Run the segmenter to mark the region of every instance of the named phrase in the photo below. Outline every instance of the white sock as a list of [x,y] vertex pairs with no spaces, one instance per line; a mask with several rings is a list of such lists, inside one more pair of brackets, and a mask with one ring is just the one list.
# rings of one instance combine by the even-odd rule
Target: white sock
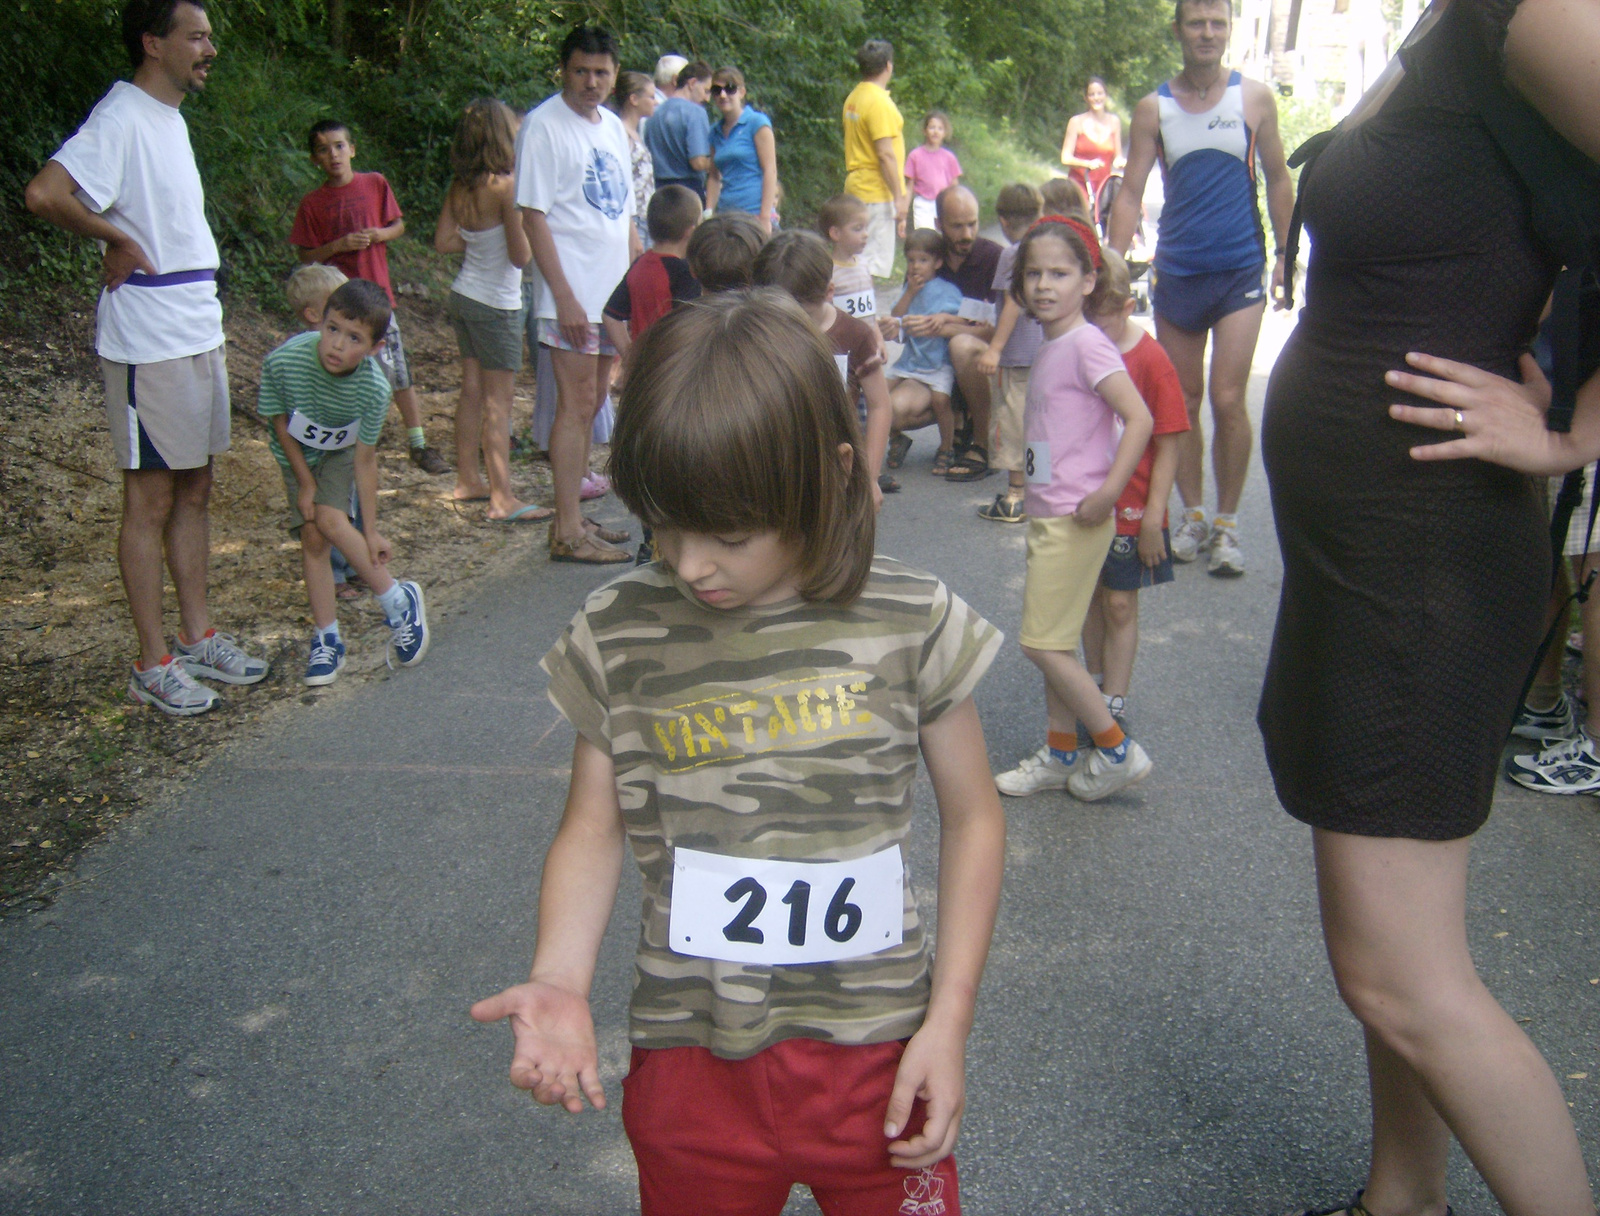
[[330,624],[322,627],[316,627],[315,632],[315,636],[320,637],[331,637],[332,640],[337,641],[341,640],[341,636],[339,626],[336,620]]
[[407,599],[399,581],[394,581],[386,592],[373,593],[384,612],[387,621],[392,624],[400,620],[407,606]]

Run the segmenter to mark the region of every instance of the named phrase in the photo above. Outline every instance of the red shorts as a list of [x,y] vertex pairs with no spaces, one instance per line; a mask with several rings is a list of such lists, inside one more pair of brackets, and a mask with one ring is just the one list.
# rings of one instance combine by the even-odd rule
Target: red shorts
[[[807,1184],[826,1216],[961,1216],[954,1156],[923,1170],[905,1170],[891,1164],[883,1124],[904,1042],[849,1046],[808,1039],[789,1039],[744,1060],[723,1060],[704,1048],[633,1049],[630,1072],[623,1082],[622,1120],[639,1167],[642,1216],[779,1216],[795,1183]],[[918,1133],[924,1121],[924,1109],[918,1101],[902,1139]]]

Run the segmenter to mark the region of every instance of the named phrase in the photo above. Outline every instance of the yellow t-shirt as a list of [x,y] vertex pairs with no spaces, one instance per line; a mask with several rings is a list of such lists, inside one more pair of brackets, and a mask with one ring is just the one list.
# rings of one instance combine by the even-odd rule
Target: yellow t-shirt
[[864,81],[859,83],[846,99],[843,110],[844,147],[847,173],[845,191],[863,201],[870,203],[890,201],[894,196],[883,178],[877,157],[875,140],[892,137],[898,178],[903,179],[905,156],[902,116],[887,91],[875,83]]

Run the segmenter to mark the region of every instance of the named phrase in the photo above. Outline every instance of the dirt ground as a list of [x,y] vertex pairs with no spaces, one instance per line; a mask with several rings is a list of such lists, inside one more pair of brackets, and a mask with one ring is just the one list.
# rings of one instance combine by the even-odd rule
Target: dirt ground
[[[39,905],[69,881],[72,856],[174,777],[286,698],[322,696],[383,669],[387,631],[371,597],[339,604],[351,662],[333,690],[307,690],[300,681],[311,620],[301,580],[299,547],[284,531],[286,511],[281,478],[253,406],[262,357],[295,330],[290,320],[230,299],[225,311],[233,417],[233,449],[218,459],[211,513],[210,611],[215,625],[274,662],[267,681],[250,689],[216,685],[223,698],[216,710],[182,721],[130,702],[125,691],[135,647],[115,557],[121,491],[104,417],[99,366],[93,354],[93,298],[62,296],[45,324],[6,325],[0,336],[0,500],[8,517],[0,534],[0,596],[8,608],[0,622],[0,910]],[[397,412],[392,412],[380,446],[380,526],[395,548],[394,568],[426,586],[432,617],[444,616],[478,574],[544,544],[546,525],[505,526],[485,521],[481,504],[457,504],[451,498],[454,476],[428,477],[410,463]],[[454,465],[452,420],[460,373],[454,337],[443,318],[443,291],[434,283],[408,284],[398,274],[399,312],[429,439]],[[513,484],[525,500],[549,502],[549,466],[514,460]],[[519,380],[516,425],[525,427],[532,412],[532,370]],[[167,633],[177,632],[176,612],[169,584]]]

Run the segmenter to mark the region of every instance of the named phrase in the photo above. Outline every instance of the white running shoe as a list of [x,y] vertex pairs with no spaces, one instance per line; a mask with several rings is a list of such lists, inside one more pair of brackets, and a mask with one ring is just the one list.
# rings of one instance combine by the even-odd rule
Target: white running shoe
[[1562,795],[1600,792],[1600,758],[1594,741],[1583,730],[1576,738],[1554,744],[1536,756],[1522,755],[1512,757],[1506,774],[1516,783],[1536,792]]
[[1170,536],[1170,550],[1173,560],[1182,563],[1193,562],[1208,544],[1210,532],[1203,507],[1185,510],[1182,520]]
[[1583,733],[1570,700],[1563,691],[1558,691],[1556,701],[1551,708],[1537,711],[1525,703],[1518,708],[1511,732],[1514,736],[1534,740],[1546,749],[1556,743],[1568,743],[1576,739]]
[[1129,740],[1126,753],[1121,761],[1113,761],[1098,747],[1091,749],[1088,764],[1073,773],[1068,783],[1069,792],[1081,801],[1099,800],[1137,783],[1149,775],[1154,765],[1147,754],[1136,741]]
[[994,779],[996,787],[1001,793],[1011,796],[1025,796],[1041,791],[1067,788],[1072,775],[1084,768],[1087,749],[1080,749],[1074,762],[1070,765],[1064,764],[1053,756],[1048,745],[1043,745],[1033,754],[1022,759],[1016,768],[996,775]]
[[214,690],[195,681],[181,658],[168,656],[166,661],[142,671],[135,667],[128,689],[130,696],[140,703],[153,705],[167,714],[175,716],[193,716],[211,709],[218,699]]
[[1225,526],[1214,526],[1211,533],[1208,573],[1214,576],[1237,577],[1245,574],[1245,563],[1235,530]]
[[266,661],[249,655],[238,645],[236,637],[212,629],[196,644],[185,644],[180,637],[174,641],[173,654],[186,668],[191,675],[238,685],[247,685],[261,681],[268,673],[269,667]]

